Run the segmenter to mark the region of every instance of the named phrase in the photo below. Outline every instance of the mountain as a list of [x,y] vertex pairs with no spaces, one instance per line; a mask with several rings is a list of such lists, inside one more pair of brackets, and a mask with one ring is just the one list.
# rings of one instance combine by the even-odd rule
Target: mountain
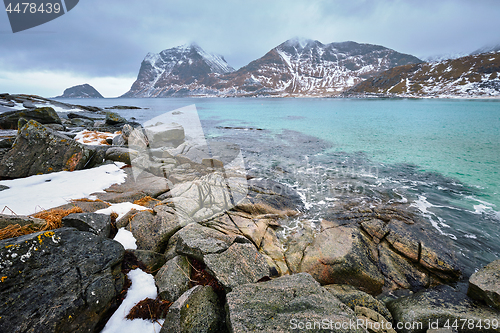
[[344,96],[371,96],[406,97],[487,97],[500,96],[500,52],[491,52],[481,54],[471,55],[455,59],[426,63],[414,64],[397,67],[384,72],[379,75],[362,82],[346,92]]
[[319,41],[291,39],[274,48],[262,57],[235,71],[221,57],[208,54],[196,46],[180,47],[162,51],[159,55],[148,54],[142,63],[138,77],[131,89],[122,97],[210,96],[335,96],[371,76],[393,67],[401,65],[420,63],[420,59],[410,55],[400,53],[382,46],[350,42],[323,44]]
[[63,95],[55,97],[56,98],[104,98],[97,90],[90,85],[88,84],[81,84],[83,85],[79,85],[68,88],[64,90]]
[[208,53],[195,44],[191,44],[164,50],[158,54],[148,53],[142,62],[137,79],[133,84],[130,90],[121,97],[162,97],[181,96],[206,93],[202,89],[217,81],[217,77],[235,70],[227,63],[223,57]]

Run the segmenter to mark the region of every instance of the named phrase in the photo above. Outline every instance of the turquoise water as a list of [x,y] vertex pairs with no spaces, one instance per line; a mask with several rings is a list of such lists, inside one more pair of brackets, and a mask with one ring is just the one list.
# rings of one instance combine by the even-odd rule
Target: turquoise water
[[[141,123],[161,113],[192,104],[196,106],[206,134],[209,138],[230,140],[241,145],[249,173],[273,178],[291,184],[305,196],[312,219],[328,206],[328,202],[344,194],[338,185],[358,187],[358,194],[375,201],[392,200],[408,203],[417,208],[446,239],[452,240],[461,254],[463,263],[473,269],[500,257],[500,177],[497,169],[500,164],[500,101],[487,100],[320,99],[109,99],[84,101],[98,106],[133,105],[150,108],[146,110],[118,111],[127,117],[134,116]],[[70,100],[67,102],[79,104],[82,100]]]

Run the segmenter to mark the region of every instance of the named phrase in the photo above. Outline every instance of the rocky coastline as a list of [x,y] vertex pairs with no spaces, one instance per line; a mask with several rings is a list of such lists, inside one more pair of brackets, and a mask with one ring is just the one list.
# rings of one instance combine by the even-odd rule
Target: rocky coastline
[[[253,178],[245,174],[237,146],[226,144],[201,145],[186,134],[189,129],[175,122],[157,121],[143,125],[128,120],[109,110],[59,103],[34,96],[0,94],[0,128],[6,131],[0,138],[0,180],[13,179],[48,173],[96,168],[100,165],[119,162],[126,176],[124,183],[113,185],[89,199],[79,199],[31,216],[0,215],[0,332],[101,332],[130,289],[129,272],[140,269],[153,276],[158,296],[140,303],[124,316],[162,322],[161,332],[332,332],[500,332],[500,260],[493,262],[469,277],[464,276],[450,248],[438,238],[428,223],[402,202],[372,206],[346,201],[325,212],[317,228],[301,216],[305,206],[292,188],[269,179]],[[117,239],[117,233],[126,231],[133,236],[136,248],[126,248]],[[100,146],[81,143],[77,134],[85,130]],[[136,206],[120,215],[112,210],[118,203]],[[297,221],[297,227],[282,233],[290,218]],[[64,107],[75,112],[57,113],[53,107]],[[183,117],[181,111],[171,117]],[[24,109],[11,110],[22,104]]]

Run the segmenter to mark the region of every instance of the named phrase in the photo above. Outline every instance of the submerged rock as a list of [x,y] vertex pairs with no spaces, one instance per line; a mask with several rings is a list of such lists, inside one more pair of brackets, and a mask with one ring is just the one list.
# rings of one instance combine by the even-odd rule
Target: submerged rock
[[122,290],[124,279],[120,266],[124,252],[123,246],[117,242],[86,232],[81,232],[71,228],[63,228],[52,231],[40,232],[6,240],[0,242],[0,327],[3,332],[93,332],[97,324],[114,304],[116,297]]

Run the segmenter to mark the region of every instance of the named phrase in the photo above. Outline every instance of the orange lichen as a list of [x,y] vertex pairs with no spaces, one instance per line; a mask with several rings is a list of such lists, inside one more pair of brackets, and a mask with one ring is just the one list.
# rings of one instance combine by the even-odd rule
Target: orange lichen
[[148,207],[150,202],[153,201],[159,202],[160,201],[156,199],[151,197],[152,196],[146,196],[142,198],[134,201],[133,203],[138,205]]

